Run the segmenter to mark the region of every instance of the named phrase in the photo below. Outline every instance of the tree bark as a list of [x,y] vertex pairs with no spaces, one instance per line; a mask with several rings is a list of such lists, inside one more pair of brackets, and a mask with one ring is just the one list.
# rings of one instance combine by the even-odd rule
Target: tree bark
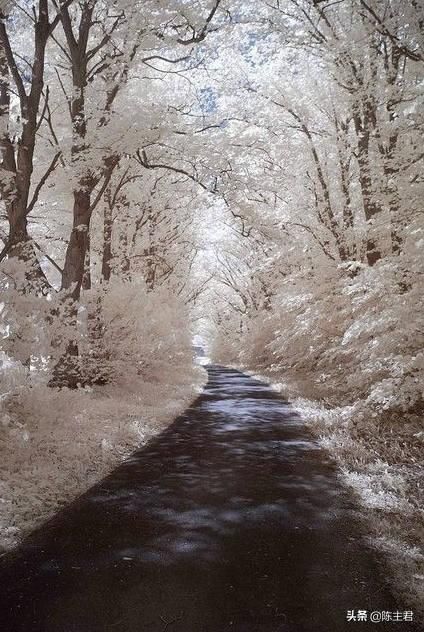
[[102,268],[102,277],[104,281],[109,282],[111,275],[112,246],[112,239],[113,217],[112,209],[108,200],[104,207],[103,234]]
[[[28,233],[27,220],[37,128],[37,120],[44,82],[45,51],[50,32],[47,0],[39,0],[38,15],[34,23],[34,52],[29,95],[26,91],[25,84],[14,56],[5,24],[6,16],[0,12],[0,111],[2,122],[0,141],[2,157],[1,167],[6,171],[9,177],[0,185],[1,193],[5,203],[9,227],[9,233],[3,256],[14,257],[26,263],[26,278],[29,286],[46,292],[50,286],[39,263],[34,246]],[[22,119],[22,132],[16,147],[10,138],[8,127],[10,112],[10,79],[14,81],[19,100]]]
[[69,294],[73,300],[77,301],[79,299],[84,275],[85,261],[89,240],[89,230],[91,217],[90,206],[90,194],[84,190],[74,191],[73,222],[73,228],[70,237],[66,253],[62,279],[62,290],[70,290]]
[[368,236],[366,242],[366,256],[368,264],[373,267],[381,258],[381,251],[377,244],[376,238],[372,233],[372,225],[373,219],[380,213],[381,208],[374,199],[374,194],[371,170],[370,155],[370,145],[371,129],[375,129],[375,110],[370,103],[365,103],[365,107],[362,108],[362,113],[359,104],[355,104],[354,108],[353,117],[357,140],[357,158],[359,173],[359,177],[364,213],[368,226]]

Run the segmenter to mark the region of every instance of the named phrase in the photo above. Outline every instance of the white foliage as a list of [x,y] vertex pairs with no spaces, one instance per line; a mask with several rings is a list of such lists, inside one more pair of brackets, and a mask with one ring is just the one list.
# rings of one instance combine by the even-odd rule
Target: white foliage
[[[0,449],[2,456],[0,467],[0,522],[1,544],[6,547],[15,544],[23,535],[108,472],[113,466],[159,431],[186,407],[204,379],[204,370],[194,366],[188,320],[184,315],[184,310],[163,291],[148,292],[142,282],[112,285],[109,293],[93,292],[87,299],[87,304],[101,296],[103,300],[104,334],[101,347],[106,369],[113,378],[110,384],[75,390],[50,388],[46,384],[46,377],[35,370],[30,373],[18,362],[11,364],[4,356],[0,377],[3,395],[0,401]],[[32,339],[30,348],[35,349]]]

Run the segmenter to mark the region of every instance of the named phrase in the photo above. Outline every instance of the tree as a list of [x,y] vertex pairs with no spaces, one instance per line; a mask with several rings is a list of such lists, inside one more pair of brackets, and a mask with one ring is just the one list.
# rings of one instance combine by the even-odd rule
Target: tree
[[[0,102],[2,126],[0,142],[2,154],[1,170],[2,174],[0,185],[2,198],[5,204],[9,227],[9,232],[0,258],[8,257],[16,257],[27,264],[27,280],[45,289],[48,285],[38,260],[35,249],[28,232],[28,216],[34,208],[41,190],[58,163],[60,152],[56,151],[45,172],[36,184],[33,182],[34,156],[37,133],[44,119],[48,104],[48,91],[44,95],[45,103],[40,113],[40,106],[43,95],[46,48],[48,42],[59,23],[61,15],[60,10],[50,17],[48,0],[38,0],[33,16],[29,16],[31,23],[33,54],[32,62],[28,62],[14,47],[11,41],[11,33],[16,34],[18,16],[11,17],[6,7],[0,13]],[[19,122],[21,127],[18,137],[14,137],[10,98],[12,83],[19,101]],[[23,69],[18,60],[31,68],[28,79],[28,68]],[[66,10],[71,1],[62,4],[62,10]]]

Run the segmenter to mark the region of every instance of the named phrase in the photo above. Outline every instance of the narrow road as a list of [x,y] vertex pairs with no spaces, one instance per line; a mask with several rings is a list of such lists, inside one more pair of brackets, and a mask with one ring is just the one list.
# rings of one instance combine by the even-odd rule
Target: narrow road
[[357,623],[346,621],[347,610],[388,611],[407,610],[407,604],[397,604],[386,589],[379,564],[363,542],[352,499],[339,483],[334,466],[316,444],[298,416],[269,386],[233,370],[211,365],[207,387],[195,403],[162,434],[120,466],[110,476],[29,537],[20,549],[0,562],[0,629],[4,632],[333,632],[349,630],[394,630],[401,632],[415,630],[413,623]]

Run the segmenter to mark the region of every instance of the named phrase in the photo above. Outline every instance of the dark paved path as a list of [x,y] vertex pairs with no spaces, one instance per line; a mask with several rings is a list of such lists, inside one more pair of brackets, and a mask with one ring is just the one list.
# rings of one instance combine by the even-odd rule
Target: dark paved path
[[413,631],[411,623],[347,623],[346,612],[352,609],[396,611],[406,609],[407,604],[396,604],[384,586],[374,559],[362,542],[352,503],[337,481],[334,467],[313,441],[297,415],[268,386],[230,369],[209,367],[209,382],[204,394],[173,425],[92,490],[31,536],[19,551],[0,562],[0,631],[7,632],[336,632],[348,630]]

